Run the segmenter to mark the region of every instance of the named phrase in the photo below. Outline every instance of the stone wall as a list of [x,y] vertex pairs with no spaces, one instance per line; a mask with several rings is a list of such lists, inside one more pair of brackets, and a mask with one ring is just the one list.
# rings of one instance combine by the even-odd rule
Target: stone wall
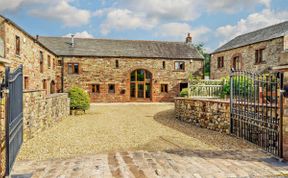
[[[55,69],[57,58],[54,54],[42,45],[34,38],[13,24],[9,22],[4,22],[4,28],[5,54],[5,58],[11,61],[10,67],[12,68],[12,71],[21,64],[23,64],[23,71],[24,77],[28,78],[28,83],[27,90],[34,90],[43,89],[43,80],[46,80],[46,90],[48,95],[50,92],[50,85],[52,81],[56,82],[56,69]],[[16,36],[20,37],[20,55],[16,55]],[[42,74],[40,71],[40,51],[42,51],[44,59],[43,60],[44,64],[43,65],[44,69]],[[50,56],[51,63],[50,68],[48,65],[48,56]]]
[[[232,67],[232,61],[233,57],[238,56],[240,56],[241,64],[241,69],[243,70],[256,71],[261,71],[266,69],[269,67],[281,65],[280,56],[283,51],[283,38],[281,37],[282,38],[277,38],[275,39],[246,46],[226,51],[213,54],[212,55],[210,66],[211,73],[210,75],[211,79],[217,79],[228,76]],[[259,64],[255,64],[255,50],[259,49],[260,48],[266,48],[263,52],[263,57],[264,61],[263,62]],[[223,56],[224,56],[224,67],[222,68],[218,68],[217,65],[217,58]]]
[[34,134],[51,126],[56,122],[60,121],[63,118],[67,117],[70,113],[70,102],[67,93],[62,93],[47,95],[45,90],[37,90],[33,91],[25,91],[23,96],[24,110],[24,139],[32,138]]
[[210,129],[216,131],[222,132],[229,133],[230,121],[230,105],[229,101],[220,100],[206,99],[183,98],[175,98],[175,106],[176,118],[182,121],[190,123],[199,127]]
[[[173,101],[174,97],[178,95],[180,91],[179,84],[182,82],[186,83],[190,73],[202,77],[203,75],[203,60],[159,59],[135,58],[90,58],[80,57],[66,58],[64,59],[64,91],[66,91],[73,86],[79,86],[86,90],[90,95],[92,102],[125,102],[130,101],[130,76],[131,72],[137,69],[144,69],[152,73],[152,96],[151,100],[155,102],[164,101]],[[68,74],[68,63],[79,63],[79,74]],[[185,71],[174,71],[174,65],[175,61],[185,61]],[[91,84],[100,84],[100,93],[91,93]],[[115,94],[108,93],[108,84],[115,84],[116,92]],[[161,84],[168,84],[168,93],[161,93]],[[114,67],[117,59],[119,62],[119,68]],[[163,61],[165,61],[165,69],[163,69]]]

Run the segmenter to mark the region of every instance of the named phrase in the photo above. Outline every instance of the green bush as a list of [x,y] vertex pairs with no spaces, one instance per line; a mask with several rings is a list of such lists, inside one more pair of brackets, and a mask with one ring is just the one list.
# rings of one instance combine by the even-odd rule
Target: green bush
[[188,88],[183,88],[185,89],[182,89],[181,93],[180,91],[180,96],[183,97],[187,97],[188,95]]
[[[247,77],[241,76],[243,77],[238,77],[238,79],[234,78],[233,80],[234,86],[234,95],[236,95],[240,97],[243,96],[247,96],[248,94],[251,96],[255,95],[254,94],[254,85],[253,80]],[[224,84],[223,85],[223,89],[221,93],[221,97],[223,98],[226,96],[230,96],[230,78],[229,76],[222,79]]]
[[82,110],[84,111],[89,109],[90,105],[90,98],[87,92],[82,89],[78,87],[73,87],[69,90],[68,94],[70,99],[70,106],[71,110]]

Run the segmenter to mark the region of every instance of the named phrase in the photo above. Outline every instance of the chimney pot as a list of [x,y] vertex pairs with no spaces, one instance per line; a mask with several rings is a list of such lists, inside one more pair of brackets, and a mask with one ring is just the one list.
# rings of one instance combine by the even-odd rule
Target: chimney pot
[[186,43],[188,44],[192,43],[192,38],[190,33],[189,32],[186,38]]

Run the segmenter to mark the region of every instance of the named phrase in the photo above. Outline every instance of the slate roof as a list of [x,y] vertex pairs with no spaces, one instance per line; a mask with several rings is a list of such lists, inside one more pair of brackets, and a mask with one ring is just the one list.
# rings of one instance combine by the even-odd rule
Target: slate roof
[[252,44],[269,40],[284,36],[284,35],[288,34],[288,21],[286,21],[281,23],[270,26],[248,33],[238,36],[233,39],[219,48],[215,50],[212,54],[237,48]]
[[94,57],[136,57],[151,58],[190,59],[203,59],[203,57],[196,49],[196,48],[183,42],[174,42],[152,41],[120,40],[100,39],[74,38],[75,44],[74,48],[71,45],[71,38],[67,37],[42,37],[42,36],[37,39],[41,43],[51,50],[59,56],[71,56]]

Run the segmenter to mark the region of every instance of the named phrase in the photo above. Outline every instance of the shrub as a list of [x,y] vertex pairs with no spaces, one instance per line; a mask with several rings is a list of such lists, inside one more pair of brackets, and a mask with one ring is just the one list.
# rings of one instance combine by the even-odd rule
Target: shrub
[[90,105],[90,98],[87,92],[82,89],[78,87],[73,87],[69,90],[68,94],[70,99],[70,106],[71,110],[82,110],[84,111],[89,109]]
[[185,89],[182,89],[181,93],[180,91],[180,96],[183,97],[187,97],[188,95],[188,88],[183,88]]
[[[235,79],[234,77],[233,82],[235,87],[234,88],[234,95],[243,96],[247,96],[248,94],[252,96],[254,96],[254,87],[255,87],[252,79],[242,76],[244,77],[238,77],[238,79]],[[221,93],[221,97],[223,98],[226,96],[230,96],[230,78],[229,76],[222,79],[223,81],[224,79],[223,89]]]

